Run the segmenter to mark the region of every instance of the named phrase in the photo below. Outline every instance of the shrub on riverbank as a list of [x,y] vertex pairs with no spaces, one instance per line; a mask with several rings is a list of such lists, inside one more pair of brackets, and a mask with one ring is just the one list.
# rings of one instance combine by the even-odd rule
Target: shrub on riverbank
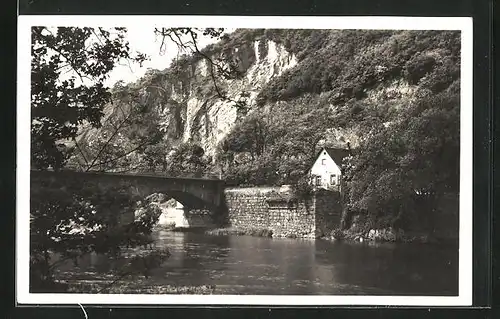
[[153,228],[156,230],[165,230],[169,231],[170,230],[174,230],[176,227],[176,223],[174,222],[170,222],[172,223],[164,224],[162,225],[158,224]]
[[217,229],[207,230],[204,234],[211,235],[219,236],[226,235],[233,235],[240,236],[245,235],[259,237],[272,237],[272,230],[267,229],[255,228],[244,228],[246,229],[238,228],[219,228]]
[[345,231],[341,229],[334,229],[331,233],[330,237],[333,239],[338,240],[342,240],[346,238],[346,231]]
[[356,228],[352,228],[345,230],[339,229],[337,228],[332,231],[329,239],[351,241],[359,241],[390,242],[413,243],[443,243],[450,242],[453,240],[445,238],[436,238],[426,233],[420,232],[405,232],[402,230],[396,230],[392,228],[375,229],[371,229],[367,231],[361,231]]
[[88,282],[70,283],[66,283],[68,286],[68,292],[77,293],[99,293],[122,294],[192,294],[203,295],[214,294],[216,287],[215,285],[187,286],[157,285],[154,286],[142,284],[139,282],[122,283],[107,288],[106,286],[110,283],[99,281],[86,281]]

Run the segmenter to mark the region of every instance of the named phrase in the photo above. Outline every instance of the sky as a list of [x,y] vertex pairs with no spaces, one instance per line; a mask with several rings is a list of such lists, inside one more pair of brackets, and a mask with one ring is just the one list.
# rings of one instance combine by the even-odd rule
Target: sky
[[[176,45],[171,42],[167,42],[166,52],[160,53],[161,39],[154,34],[154,27],[149,26],[145,27],[137,26],[127,28],[127,39],[129,42],[131,51],[134,52],[138,51],[149,56],[150,60],[143,63],[142,67],[135,63],[127,63],[124,61],[117,65],[110,74],[109,78],[106,82],[107,86],[112,86],[116,82],[122,80],[126,83],[134,82],[144,75],[148,68],[163,70],[169,66],[171,62],[179,53]],[[200,35],[198,45],[200,49],[217,40],[208,37],[205,37]],[[226,29],[227,33],[235,30]]]

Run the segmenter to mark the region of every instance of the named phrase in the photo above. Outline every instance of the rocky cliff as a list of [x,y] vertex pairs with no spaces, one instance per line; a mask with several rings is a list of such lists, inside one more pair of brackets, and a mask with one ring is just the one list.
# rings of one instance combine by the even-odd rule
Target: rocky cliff
[[246,112],[254,110],[256,106],[255,100],[264,85],[268,83],[271,79],[280,75],[286,70],[293,67],[297,62],[296,57],[281,45],[269,40],[264,39],[245,43],[238,47],[234,47],[229,53],[236,62],[237,68],[243,74],[236,79],[222,80],[217,84],[224,89],[225,100],[212,90],[202,91],[203,87],[211,88],[213,84],[209,73],[210,63],[206,60],[199,60],[190,67],[189,74],[184,80],[172,85],[171,99],[182,108],[182,117],[179,121],[183,123],[182,130],[182,142],[191,140],[200,144],[208,155],[215,155],[216,146],[230,131],[242,113],[235,101],[244,101],[244,107]]
[[[217,145],[230,131],[237,121],[256,108],[256,98],[263,86],[297,64],[297,58],[280,44],[268,39],[258,39],[239,43],[225,50],[223,55],[219,52],[211,52],[211,59],[218,65],[231,65],[237,68],[238,75],[227,79],[215,70],[213,79],[210,70],[212,66],[210,60],[197,56],[186,57],[174,63],[172,67],[163,71],[151,70],[144,77],[135,83],[127,84],[120,83],[114,89],[116,99],[119,91],[123,96],[123,90],[137,94],[138,100],[146,105],[148,114],[156,118],[155,123],[164,134],[165,141],[173,147],[179,143],[191,141],[203,147],[206,155],[214,156]],[[110,104],[106,109],[106,119],[118,114],[115,104]],[[100,130],[93,130],[93,134],[85,133],[91,139],[100,134]],[[217,92],[215,84],[221,93]]]

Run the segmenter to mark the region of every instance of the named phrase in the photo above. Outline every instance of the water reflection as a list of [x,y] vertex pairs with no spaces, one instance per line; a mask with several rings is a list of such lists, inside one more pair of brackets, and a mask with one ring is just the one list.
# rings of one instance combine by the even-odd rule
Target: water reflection
[[[210,236],[194,233],[182,233],[158,232],[156,244],[158,248],[168,247],[172,255],[160,268],[154,270],[148,282],[155,285],[217,285],[216,293],[233,294],[364,294],[417,295],[458,295],[458,249],[454,247],[442,247],[427,245],[397,244],[356,244],[321,241],[289,239],[275,239],[244,236]],[[87,268],[99,273],[104,273],[109,270],[112,261],[104,256],[91,255],[76,269],[69,266],[73,272],[85,272]]]

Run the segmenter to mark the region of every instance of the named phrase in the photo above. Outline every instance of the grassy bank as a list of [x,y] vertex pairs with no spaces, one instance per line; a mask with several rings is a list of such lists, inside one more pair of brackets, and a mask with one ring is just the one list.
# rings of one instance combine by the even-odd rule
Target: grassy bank
[[245,235],[249,236],[262,237],[272,237],[272,231],[268,229],[250,228],[244,228],[246,229],[230,227],[228,228],[221,228],[213,229],[205,231],[205,234],[209,235],[220,236],[232,235],[241,236]]
[[216,287],[215,285],[187,286],[159,285],[154,285],[142,284],[139,282],[123,282],[117,283],[108,287],[109,283],[104,281],[97,281],[87,280],[89,281],[65,282],[68,288],[68,293],[89,293],[124,294],[192,294],[201,295],[214,294]]

